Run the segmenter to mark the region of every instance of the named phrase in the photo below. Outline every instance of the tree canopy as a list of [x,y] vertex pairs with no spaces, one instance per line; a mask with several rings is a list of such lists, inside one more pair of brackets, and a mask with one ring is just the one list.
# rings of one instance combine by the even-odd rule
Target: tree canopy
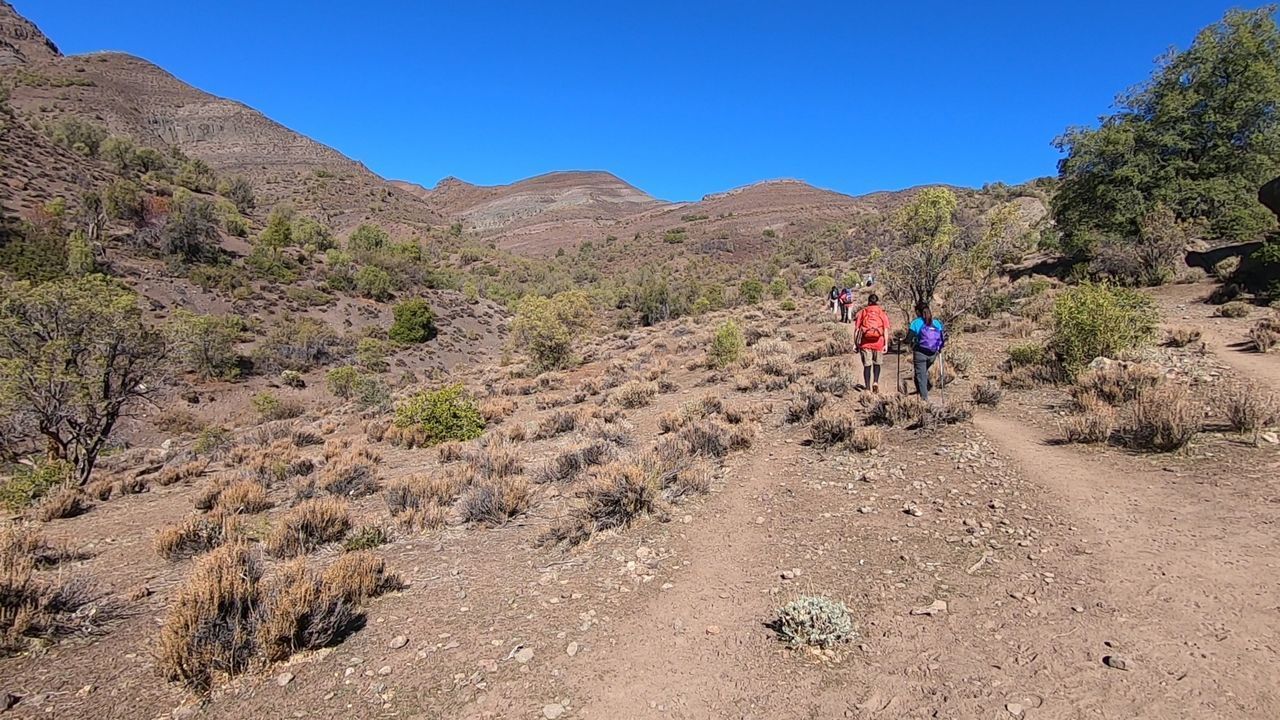
[[1250,11],[1230,10],[1222,20],[1202,30],[1188,50],[1166,54],[1149,80],[1118,99],[1118,112],[1102,118],[1099,128],[1071,128],[1054,142],[1067,155],[1059,162],[1060,187],[1053,204],[1055,221],[1063,232],[1064,248],[1073,252],[1088,251],[1098,240],[1139,237],[1142,219],[1161,205],[1170,209],[1178,222],[1195,224],[1208,241],[1231,242],[1251,239],[1274,226],[1274,217],[1256,201],[1257,188],[1280,173],[1280,33],[1274,20],[1275,6]]

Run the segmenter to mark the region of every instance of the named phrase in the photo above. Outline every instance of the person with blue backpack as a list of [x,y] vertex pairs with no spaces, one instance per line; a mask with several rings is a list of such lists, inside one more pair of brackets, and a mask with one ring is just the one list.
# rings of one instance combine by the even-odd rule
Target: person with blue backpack
[[922,400],[928,401],[929,389],[929,371],[941,353],[946,341],[946,336],[943,323],[932,316],[931,307],[926,303],[922,302],[917,305],[917,316],[910,324],[908,330],[908,344],[913,350],[913,363],[916,388]]

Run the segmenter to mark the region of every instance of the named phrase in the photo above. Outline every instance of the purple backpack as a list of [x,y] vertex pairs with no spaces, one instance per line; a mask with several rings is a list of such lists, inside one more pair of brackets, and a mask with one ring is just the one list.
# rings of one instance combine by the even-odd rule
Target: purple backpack
[[937,326],[934,322],[929,322],[922,327],[919,333],[917,346],[924,351],[933,354],[941,350],[944,341],[942,329]]

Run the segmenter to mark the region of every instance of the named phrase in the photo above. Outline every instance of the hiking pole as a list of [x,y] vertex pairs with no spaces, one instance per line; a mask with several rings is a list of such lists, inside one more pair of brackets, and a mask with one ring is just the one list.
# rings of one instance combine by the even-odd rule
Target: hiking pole
[[945,375],[945,364],[943,355],[944,349],[940,349],[938,355],[939,377],[938,391],[939,393],[940,406],[945,409],[945,396],[944,389],[947,382]]

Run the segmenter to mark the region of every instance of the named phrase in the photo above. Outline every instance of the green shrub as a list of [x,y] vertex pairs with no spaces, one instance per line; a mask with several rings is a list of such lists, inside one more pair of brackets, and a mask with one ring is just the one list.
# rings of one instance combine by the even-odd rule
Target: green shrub
[[352,232],[347,241],[347,248],[351,251],[377,251],[387,247],[390,239],[388,233],[380,227],[372,224],[362,224]]
[[331,393],[343,400],[356,400],[361,407],[376,407],[385,406],[390,400],[389,390],[379,377],[351,366],[345,366],[330,370],[326,376],[326,385]]
[[1011,366],[1015,368],[1043,364],[1047,358],[1046,347],[1040,342],[1028,342],[1010,346],[1008,352]]
[[73,116],[68,116],[48,126],[47,133],[54,142],[84,156],[91,157],[97,157],[102,144],[108,136],[107,131],[103,128]]
[[190,159],[182,164],[175,178],[175,184],[194,192],[209,194],[215,190],[217,183],[216,175],[210,166],[201,159]]
[[405,399],[395,408],[395,424],[402,428],[412,428],[420,434],[420,445],[433,445],[447,441],[467,441],[478,437],[484,432],[485,422],[474,401],[466,395],[462,385],[456,384],[434,391],[421,391]]
[[218,183],[218,192],[232,202],[240,213],[247,213],[253,210],[256,205],[252,184],[242,176],[235,176]]
[[361,550],[370,550],[387,543],[390,539],[385,529],[379,525],[367,525],[360,528],[343,541],[343,548],[347,553]]
[[196,373],[204,378],[216,378],[229,379],[238,376],[240,357],[235,349],[245,324],[240,317],[232,315],[199,315],[183,309],[177,309],[167,327],[167,333],[172,347],[185,370]]
[[747,304],[755,305],[759,303],[763,300],[765,288],[761,281],[751,279],[741,281],[738,291],[741,301]]
[[302,407],[295,402],[281,399],[268,391],[252,396],[251,401],[252,406],[263,420],[278,420],[295,418],[303,413]]
[[230,448],[234,443],[231,433],[227,429],[217,426],[210,426],[200,431],[191,451],[198,455],[216,455]]
[[848,609],[844,603],[819,596],[801,596],[780,608],[774,627],[780,638],[793,647],[806,646],[828,648],[850,640],[856,635]]
[[769,284],[768,289],[770,296],[776,300],[781,300],[786,297],[789,291],[789,287],[787,281],[781,277],[775,277]]
[[19,465],[11,477],[0,484],[0,504],[12,511],[20,511],[31,506],[55,489],[67,483],[71,478],[74,468],[68,461],[50,460],[41,463],[34,467]]
[[593,317],[592,305],[587,295],[579,290],[561,293],[549,298],[538,296],[527,296],[520,301],[511,329],[512,345],[526,353],[536,370],[543,371],[567,367],[574,362],[573,340],[589,328]]
[[312,218],[308,217],[299,217],[294,220],[291,233],[295,244],[313,251],[327,251],[336,247],[332,233],[329,228]]
[[362,296],[378,301],[384,301],[391,297],[394,287],[393,281],[389,273],[381,268],[374,266],[363,266],[355,273],[354,280],[355,287]]
[[109,218],[135,224],[140,223],[144,217],[144,206],[142,193],[140,187],[134,182],[124,179],[117,179],[108,185],[103,192],[104,208]]
[[821,275],[812,279],[805,284],[805,289],[809,294],[825,296],[829,293],[831,287],[836,285],[835,279],[827,275]]
[[274,249],[278,249],[294,245],[293,233],[293,210],[287,206],[278,206],[271,211],[268,217],[266,225],[258,239],[259,244]]
[[1149,345],[1155,336],[1158,320],[1152,299],[1132,289],[1103,284],[1085,283],[1060,293],[1055,300],[1053,311],[1053,327],[1048,348],[1061,358],[1068,372],[1074,374],[1097,357],[1111,357]]
[[790,312],[795,311],[797,307],[795,301],[789,298],[784,300],[780,304],[780,309]]
[[1214,314],[1216,317],[1231,318],[1243,318],[1248,316],[1251,310],[1248,304],[1240,301],[1233,301],[1222,305],[1217,308]]
[[389,367],[387,356],[395,350],[388,342],[372,337],[365,337],[358,341],[356,347],[356,362],[360,367],[373,372],[385,372]]
[[290,286],[285,289],[285,296],[291,300],[300,304],[313,307],[324,306],[334,302],[335,298],[321,290],[312,287],[304,286]]
[[741,329],[732,319],[718,326],[708,351],[709,363],[716,367],[724,367],[740,360],[745,352],[746,345],[744,335]]
[[397,304],[393,310],[393,323],[388,332],[389,339],[402,344],[413,344],[426,342],[435,338],[437,332],[434,323],[434,315],[426,300],[419,298],[413,298]]
[[349,348],[331,327],[319,320],[307,317],[289,317],[273,328],[254,351],[255,361],[272,370],[291,369],[305,371],[319,365],[325,365],[347,354]]

